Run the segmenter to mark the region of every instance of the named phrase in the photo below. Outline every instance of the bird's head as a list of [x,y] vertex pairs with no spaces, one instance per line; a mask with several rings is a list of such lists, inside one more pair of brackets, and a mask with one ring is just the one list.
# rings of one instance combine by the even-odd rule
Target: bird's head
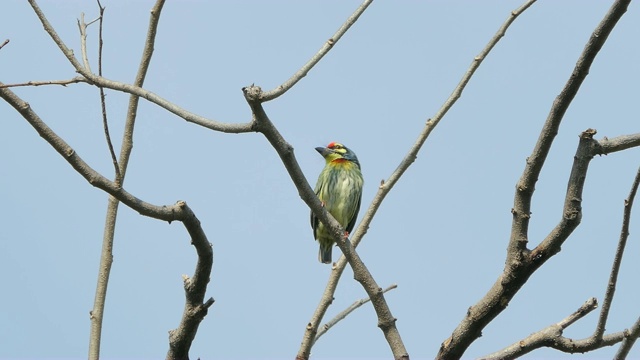
[[356,155],[352,150],[341,144],[336,142],[332,142],[326,147],[316,147],[316,151],[318,151],[326,160],[327,164],[334,163],[339,163],[347,161],[356,164],[360,169],[360,165]]

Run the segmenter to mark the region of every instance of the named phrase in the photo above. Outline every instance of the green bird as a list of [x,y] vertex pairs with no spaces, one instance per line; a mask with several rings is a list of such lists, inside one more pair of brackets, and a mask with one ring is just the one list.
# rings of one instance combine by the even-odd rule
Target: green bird
[[[315,192],[322,204],[327,210],[341,225],[345,230],[347,234],[351,232],[355,225],[361,202],[362,190],[364,182],[359,162],[354,152],[340,143],[332,142],[326,147],[317,147],[316,150],[326,159],[326,165],[320,174],[315,188]],[[332,247],[335,241],[328,228],[311,212],[311,221],[314,237],[319,243],[319,261],[329,265],[332,261]]]

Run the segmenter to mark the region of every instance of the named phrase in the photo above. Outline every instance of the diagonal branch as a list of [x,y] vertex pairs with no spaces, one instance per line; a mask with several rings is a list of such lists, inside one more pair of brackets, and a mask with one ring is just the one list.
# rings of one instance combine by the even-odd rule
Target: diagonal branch
[[578,320],[582,318],[598,307],[596,298],[590,298],[575,312],[559,322],[537,332],[495,353],[479,358],[484,360],[513,359],[524,355],[538,348],[545,346],[551,342],[560,338],[564,330]]
[[442,344],[437,359],[461,358],[466,350],[481,334],[482,329],[505,309],[510,301],[533,273],[552,256],[559,251],[561,245],[578,225],[581,219],[581,193],[589,162],[596,153],[592,137],[596,132],[590,129],[582,133],[568,186],[563,215],[560,222],[534,251],[528,251],[527,246],[531,200],[536,182],[564,114],[585,78],[593,61],[614,27],[625,12],[630,0],[617,0],[594,31],[578,61],[571,76],[560,94],[555,100],[532,153],[528,159],[524,172],[516,187],[514,199],[512,231],[507,249],[507,258],[504,271],[487,293],[477,304],[469,308],[466,315],[453,332]]
[[375,281],[349,240],[345,236],[344,229],[327,211],[322,205],[303,174],[293,152],[293,148],[285,140],[270,120],[264,110],[260,101],[262,90],[256,86],[242,88],[247,102],[251,108],[254,119],[254,125],[258,132],[262,133],[276,150],[295,185],[301,198],[312,210],[317,217],[329,228],[337,243],[353,270],[355,279],[362,285],[370,299],[378,317],[378,325],[381,329],[391,349],[395,359],[408,359],[408,355],[396,326],[396,320],[393,316],[383,295],[382,290]]
[[[600,338],[596,338],[595,334],[588,338],[582,339],[575,339],[564,337],[562,332],[569,326],[589,313],[597,307],[597,302],[595,298],[591,298],[576,311],[568,317],[559,322],[537,332],[499,351],[480,358],[483,360],[506,360],[520,357],[534,350],[544,347],[552,348],[570,354],[583,353],[620,343],[623,343],[614,359],[624,359],[629,350],[640,333],[640,319],[636,322],[630,331],[626,330],[601,336]],[[625,344],[629,344],[629,348],[624,350]]]
[[142,215],[169,222],[174,221],[182,221],[183,211],[178,209],[177,205],[169,206],[158,206],[145,202],[131,194],[93,169],[61,138],[50,128],[41,119],[31,108],[29,104],[25,102],[17,96],[10,90],[6,88],[0,88],[0,97],[10,105],[27,120],[36,131],[83,177],[93,186],[103,190],[119,200]]
[[[339,313],[332,319],[323,325],[318,332],[315,339],[314,338],[314,343],[331,328],[339,322],[344,319],[355,310],[365,304],[371,300],[370,298],[363,298],[356,301],[351,305],[347,308]],[[385,293],[398,287],[396,284],[392,284],[383,290],[382,292]]]
[[35,86],[35,87],[39,86],[48,85],[60,85],[66,87],[67,85],[82,82],[88,82],[82,77],[76,77],[66,80],[59,80],[37,81],[29,81],[24,83],[8,84],[4,84],[0,86],[0,87],[5,88],[14,87]]
[[308,73],[333,47],[348,30],[353,25],[372,2],[374,0],[365,0],[338,30],[331,38],[326,41],[318,52],[300,69],[290,78],[273,90],[262,93],[260,100],[260,102],[266,102],[274,99],[282,95],[295,85],[299,81],[308,74]]
[[[535,0],[529,0],[512,12],[485,47],[475,58],[450,96],[432,118],[428,120],[414,144],[409,150],[407,154],[387,180],[382,182],[375,196],[356,230],[352,235],[351,240],[356,248],[366,233],[373,218],[386,196],[405,172],[417,158],[418,153],[428,137],[449,110],[461,96],[466,86],[482,62],[505,34],[508,28],[517,17],[535,2]],[[303,358],[308,358],[311,348],[314,344],[320,323],[332,301],[341,276],[348,262],[342,256],[337,262],[332,271],[318,306],[305,330],[298,357]]]

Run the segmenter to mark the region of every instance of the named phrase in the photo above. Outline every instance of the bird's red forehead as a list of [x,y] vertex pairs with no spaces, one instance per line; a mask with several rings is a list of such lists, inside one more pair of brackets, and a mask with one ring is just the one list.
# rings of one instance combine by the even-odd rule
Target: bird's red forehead
[[330,143],[329,143],[327,147],[329,148],[333,148],[336,144],[336,142],[332,142]]

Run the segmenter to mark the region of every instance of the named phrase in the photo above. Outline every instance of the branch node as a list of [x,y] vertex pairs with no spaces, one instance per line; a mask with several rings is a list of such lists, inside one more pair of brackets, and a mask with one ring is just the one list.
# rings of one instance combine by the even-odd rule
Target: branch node
[[588,128],[588,129],[582,132],[580,136],[581,139],[593,139],[593,136],[598,132],[594,129]]
[[262,94],[262,88],[253,84],[252,85],[245,87],[242,88],[243,93],[247,101],[252,102],[258,102]]
[[396,318],[392,318],[388,321],[381,321],[378,323],[378,327],[382,329],[384,331],[395,325],[395,323],[397,320]]

